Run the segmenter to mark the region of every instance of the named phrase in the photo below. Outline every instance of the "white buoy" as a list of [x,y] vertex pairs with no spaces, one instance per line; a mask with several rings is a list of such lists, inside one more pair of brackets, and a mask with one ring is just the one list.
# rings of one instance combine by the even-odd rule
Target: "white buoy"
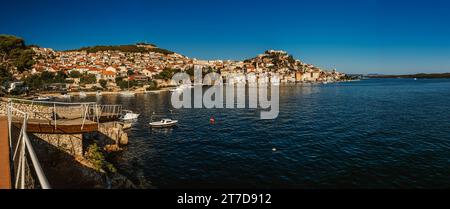
[[278,150],[276,148],[272,148],[272,151],[275,152]]

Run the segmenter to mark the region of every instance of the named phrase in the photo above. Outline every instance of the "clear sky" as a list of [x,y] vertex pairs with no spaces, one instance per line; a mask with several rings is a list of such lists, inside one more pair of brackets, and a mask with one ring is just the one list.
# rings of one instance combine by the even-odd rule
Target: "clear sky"
[[2,7],[0,14],[0,34],[12,34],[25,38],[28,44],[34,44],[59,50],[78,48],[82,46],[127,44],[146,41],[191,57],[202,59],[243,59],[253,57],[267,49],[283,49],[294,55],[297,59],[325,68],[335,68],[346,73],[384,73],[389,74],[427,72],[450,72],[450,2],[445,0],[401,1],[388,0],[290,1],[200,0],[183,1],[173,0],[164,1],[136,0],[80,0],[74,1],[58,0],[0,0]]

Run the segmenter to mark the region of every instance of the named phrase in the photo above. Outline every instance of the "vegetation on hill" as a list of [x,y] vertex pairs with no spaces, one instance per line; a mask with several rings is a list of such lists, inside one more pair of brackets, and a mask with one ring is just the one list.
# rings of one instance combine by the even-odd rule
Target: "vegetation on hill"
[[[171,54],[175,53],[166,49],[158,48],[153,48],[139,47],[136,45],[119,45],[117,46],[103,46],[83,47],[82,48],[75,50],[70,50],[73,51],[85,51],[89,53],[94,53],[104,51],[117,51],[129,53],[141,53],[152,52],[159,53],[167,55],[167,54]],[[146,44],[149,45],[151,44]]]
[[0,59],[1,57],[0,67],[5,70],[7,70],[11,72],[16,71],[22,72],[32,67],[34,63],[33,56],[34,52],[31,48],[25,45],[25,41],[21,38],[9,35],[0,35]]
[[138,45],[147,46],[158,47],[154,44],[148,43],[143,42],[139,42],[135,44]]
[[172,79],[172,77],[177,73],[181,71],[178,69],[165,68],[165,69],[158,74],[153,78],[158,79],[162,79],[167,80]]
[[33,56],[35,52],[28,46],[26,46],[25,41],[21,38],[15,36],[9,35],[0,35],[0,86],[3,88],[0,88],[0,94],[2,95],[7,93],[6,90],[10,82],[14,81],[14,77],[12,75],[16,73],[21,73],[25,71],[30,69],[34,64]]

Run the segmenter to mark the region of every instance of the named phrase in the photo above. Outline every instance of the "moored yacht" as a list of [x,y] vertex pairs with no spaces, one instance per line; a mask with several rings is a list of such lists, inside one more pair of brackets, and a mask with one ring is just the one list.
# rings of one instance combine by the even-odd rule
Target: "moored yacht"
[[62,94],[60,97],[64,99],[70,99],[71,97],[71,95],[69,94]]
[[123,96],[133,96],[136,94],[134,92],[128,91],[124,91],[120,92],[120,95]]
[[86,97],[88,95],[84,92],[82,91],[80,92],[79,93],[79,97],[82,98]]
[[175,126],[178,122],[177,120],[167,119],[162,119],[161,121],[151,122],[149,124],[152,128],[156,128],[171,127]]
[[40,96],[32,100],[37,101],[48,101],[52,99],[52,97],[46,96]]
[[140,114],[132,112],[131,110],[123,110],[122,115],[120,119],[123,121],[125,121],[136,120],[138,118]]

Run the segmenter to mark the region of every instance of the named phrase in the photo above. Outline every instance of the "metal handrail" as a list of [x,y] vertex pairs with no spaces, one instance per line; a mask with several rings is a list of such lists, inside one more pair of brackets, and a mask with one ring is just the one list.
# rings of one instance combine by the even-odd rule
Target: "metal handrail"
[[98,104],[95,102],[77,102],[79,103],[66,102],[48,101],[46,101],[30,100],[15,98],[7,98],[11,101],[29,102],[32,103],[50,104],[67,105],[81,105]]
[[113,118],[121,115],[123,109],[122,105],[99,105],[95,102],[85,102],[73,103],[65,102],[43,101],[30,100],[15,98],[8,98],[9,103],[13,103],[15,102],[19,104],[22,102],[22,104],[29,104],[33,105],[40,104],[47,105],[52,111],[46,114],[53,114],[46,117],[44,115],[43,118],[53,122],[54,129],[57,130],[58,119],[57,114],[58,116],[58,107],[64,108],[70,108],[74,106],[79,106],[81,110],[80,118],[82,118],[81,131],[84,127],[87,120],[93,120],[98,122],[103,113],[110,113],[105,117]]
[[[8,131],[10,139],[10,145],[11,151],[13,146],[11,137],[12,123],[12,113],[13,111],[23,115],[23,120],[22,125],[16,145],[14,153],[11,159],[14,176],[13,174],[12,178],[14,179],[16,189],[26,189],[26,176],[27,172],[26,169],[30,167],[27,166],[27,153],[31,160],[35,173],[38,178],[39,183],[43,189],[49,189],[51,188],[40,164],[36,154],[30,141],[28,135],[26,131],[28,118],[28,113],[22,111],[12,106],[12,103],[9,103],[8,108]],[[17,169],[15,167],[14,161],[19,154],[18,164]],[[16,169],[18,173],[14,172]],[[19,185],[19,179],[20,181],[20,188]],[[21,149],[19,150],[19,145]]]

